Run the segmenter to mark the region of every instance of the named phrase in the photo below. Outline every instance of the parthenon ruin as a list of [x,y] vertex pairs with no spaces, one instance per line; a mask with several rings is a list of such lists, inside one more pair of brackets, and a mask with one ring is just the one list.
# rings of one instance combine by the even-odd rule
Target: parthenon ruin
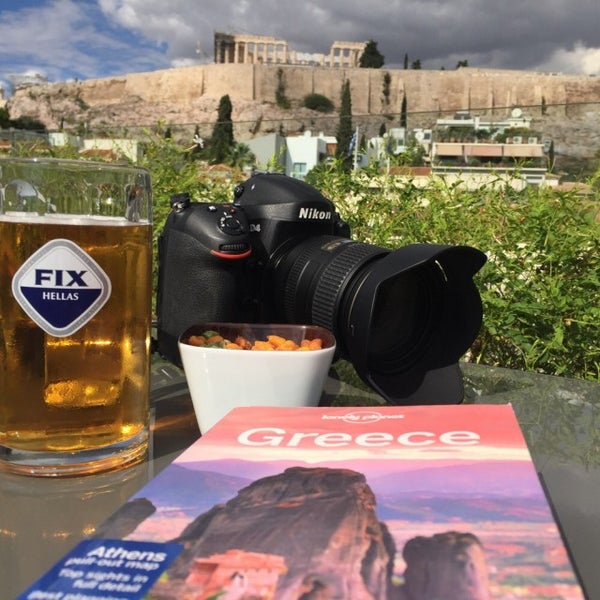
[[214,62],[218,64],[228,63],[255,64],[280,64],[320,66],[350,68],[359,66],[360,57],[364,51],[367,42],[354,42],[336,41],[332,44],[329,54],[309,53],[298,52],[290,49],[287,41],[277,39],[273,37],[244,34],[231,34],[215,32],[214,39]]

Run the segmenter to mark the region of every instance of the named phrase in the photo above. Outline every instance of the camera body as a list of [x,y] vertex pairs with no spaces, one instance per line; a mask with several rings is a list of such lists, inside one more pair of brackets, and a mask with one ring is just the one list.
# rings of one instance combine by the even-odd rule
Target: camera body
[[158,255],[159,263],[157,302],[157,343],[159,354],[179,366],[178,337],[191,325],[205,321],[316,324],[331,330],[336,338],[338,356],[352,362],[360,378],[394,404],[432,404],[461,402],[463,393],[462,380],[457,361],[473,341],[482,322],[481,302],[471,277],[485,263],[485,255],[471,247],[415,244],[392,250],[351,240],[349,225],[339,216],[332,202],[307,183],[276,173],[257,173],[234,189],[232,204],[191,202],[186,193],[172,197],[172,208],[159,239]]
[[260,187],[252,180],[235,187],[233,204],[191,202],[187,193],[174,195],[171,200],[172,208],[158,243],[159,270],[157,304],[158,322],[158,347],[161,355],[176,364],[181,364],[176,340],[184,330],[195,323],[208,321],[282,323],[291,321],[276,308],[279,304],[272,294],[279,256],[306,239],[328,235],[350,239],[349,227],[339,216],[330,200],[298,180],[275,173],[254,176],[260,180]]

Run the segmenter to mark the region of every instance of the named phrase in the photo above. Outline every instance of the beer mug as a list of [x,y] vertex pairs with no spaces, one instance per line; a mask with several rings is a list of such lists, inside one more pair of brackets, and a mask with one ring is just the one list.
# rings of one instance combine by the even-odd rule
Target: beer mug
[[133,166],[80,160],[0,158],[0,470],[33,475],[77,475],[119,468],[144,459],[148,444],[152,247],[152,197],[149,171]]

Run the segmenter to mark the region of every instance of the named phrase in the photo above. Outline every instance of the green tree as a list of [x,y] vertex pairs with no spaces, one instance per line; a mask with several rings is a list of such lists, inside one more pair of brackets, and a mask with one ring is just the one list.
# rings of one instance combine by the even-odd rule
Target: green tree
[[8,119],[8,126],[16,129],[20,129],[32,131],[43,132],[45,133],[47,130],[45,124],[39,120],[33,117],[27,115],[23,115],[15,119]]
[[359,61],[359,67],[364,68],[381,68],[384,63],[384,56],[379,51],[377,47],[377,42],[370,40],[367,43]]
[[340,108],[339,121],[336,135],[337,139],[337,150],[336,155],[350,166],[351,162],[351,142],[353,138],[352,109],[350,83],[347,78],[342,85]]
[[456,69],[458,69],[462,67],[468,67],[468,60],[464,59],[466,60],[462,60],[458,61],[457,66],[456,64]]
[[383,79],[383,87],[382,91],[384,99],[384,103],[388,106],[390,102],[391,84],[391,76],[389,72],[385,72]]
[[407,70],[408,68],[409,62],[408,55],[409,54],[405,53],[404,58],[404,69]]
[[5,105],[4,107],[0,107],[0,128],[9,128],[10,126],[10,118],[8,109]]
[[233,131],[232,112],[232,105],[229,95],[225,95],[221,97],[219,104],[217,120],[213,129],[210,145],[210,160],[212,164],[224,163],[235,143]]
[[407,100],[406,95],[404,95],[402,101],[401,105],[400,122],[400,126],[405,128],[406,130],[407,126]]
[[411,63],[411,69],[415,70],[419,70],[422,68],[420,59],[417,59]]

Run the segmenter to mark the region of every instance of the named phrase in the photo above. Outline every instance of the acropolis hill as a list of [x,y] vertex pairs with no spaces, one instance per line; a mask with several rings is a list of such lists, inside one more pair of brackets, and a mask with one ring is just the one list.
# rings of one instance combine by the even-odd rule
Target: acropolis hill
[[[344,68],[258,64],[206,64],[108,78],[38,85],[17,89],[8,102],[11,117],[28,116],[39,119],[50,129],[77,130],[82,124],[95,133],[114,134],[120,128],[132,133],[139,127],[153,127],[159,122],[172,127],[175,135],[189,136],[198,125],[203,136],[209,136],[216,116],[219,99],[227,93],[232,101],[236,140],[242,141],[256,135],[277,131],[293,134],[308,129],[334,134],[338,121],[337,113],[325,114],[302,108],[304,96],[313,93],[323,94],[338,107],[343,80],[350,80],[353,121],[368,136],[377,134],[383,122],[387,128],[397,126],[405,96],[409,127],[432,127],[439,116],[463,110],[500,119],[505,118],[512,107],[519,107],[534,118],[533,127],[555,141],[557,151],[580,156],[591,156],[600,146],[600,78],[524,71],[463,68],[452,70],[416,70]],[[279,108],[276,103],[277,90],[289,101],[291,109]]]

